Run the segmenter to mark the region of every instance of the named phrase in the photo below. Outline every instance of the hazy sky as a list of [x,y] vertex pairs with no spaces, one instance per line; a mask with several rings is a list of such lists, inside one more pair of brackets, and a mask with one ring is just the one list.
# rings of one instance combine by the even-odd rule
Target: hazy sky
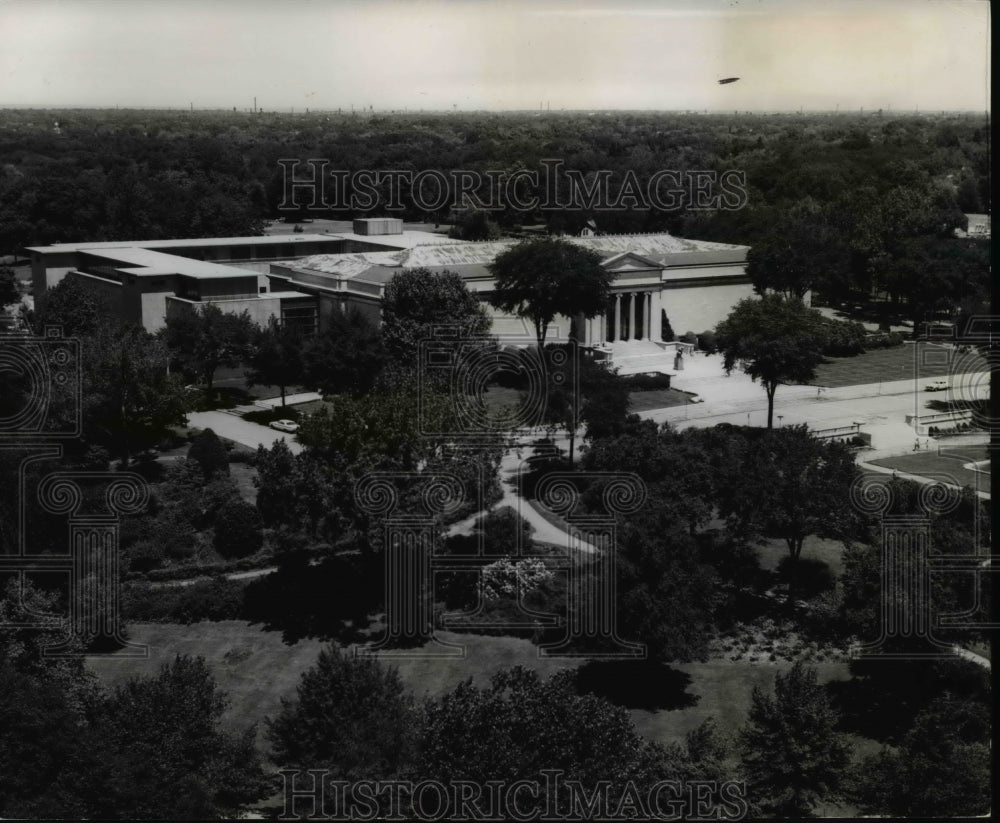
[[[0,105],[216,107],[250,109],[254,96],[265,110],[338,108],[415,109],[537,109],[543,101],[553,109],[645,108],[649,109],[782,110],[807,109],[984,110],[989,107],[989,4],[981,0],[591,0],[203,0],[0,0]],[[720,87],[718,78],[738,75],[741,81]]]

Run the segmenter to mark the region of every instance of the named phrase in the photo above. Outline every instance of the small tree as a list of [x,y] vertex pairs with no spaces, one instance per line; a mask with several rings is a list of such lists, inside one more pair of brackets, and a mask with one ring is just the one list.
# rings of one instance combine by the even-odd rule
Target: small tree
[[277,718],[268,722],[267,738],[271,744],[274,760],[284,766],[312,769],[325,768],[335,777],[372,779],[390,777],[400,772],[409,758],[416,718],[396,670],[384,667],[374,658],[358,658],[331,645],[321,652],[315,665],[303,674],[294,699],[282,699],[282,708]]
[[776,675],[774,698],[769,697],[758,687],[754,688],[748,722],[740,734],[743,770],[748,781],[748,796],[764,809],[786,819],[808,817],[818,800],[834,798],[839,789],[850,760],[850,747],[845,737],[836,730],[838,719],[825,690],[818,685],[816,671],[797,662],[789,672]]
[[823,336],[818,330],[823,317],[797,299],[788,299],[778,294],[768,294],[759,299],[749,298],[740,301],[729,315],[717,328],[718,345],[724,356],[724,367],[728,375],[738,366],[754,381],[760,380],[766,392],[768,403],[767,429],[773,428],[774,395],[779,384],[806,383],[814,377],[816,367],[822,360]]
[[676,340],[676,336],[667,316],[665,309],[661,309],[661,339],[666,342],[672,342]]
[[539,350],[544,347],[548,328],[557,313],[572,318],[578,315],[588,318],[596,317],[607,308],[614,275],[602,267],[600,254],[558,238],[548,237],[523,241],[497,256],[489,268],[496,282],[490,301],[495,308],[527,318],[533,323]]
[[193,439],[187,455],[188,459],[197,464],[201,471],[205,482],[212,480],[217,475],[229,476],[230,470],[227,451],[221,440],[211,428],[207,428],[198,433]]
[[245,557],[256,553],[262,546],[261,518],[255,507],[251,504],[241,500],[233,500],[221,506],[216,515],[214,544],[217,550],[225,557]]

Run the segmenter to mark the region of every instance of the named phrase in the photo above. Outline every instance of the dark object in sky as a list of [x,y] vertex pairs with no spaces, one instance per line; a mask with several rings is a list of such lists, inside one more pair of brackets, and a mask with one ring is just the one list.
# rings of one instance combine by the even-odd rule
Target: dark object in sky
[[726,84],[733,83],[739,80],[739,77],[730,77],[724,78],[718,81],[719,84]]

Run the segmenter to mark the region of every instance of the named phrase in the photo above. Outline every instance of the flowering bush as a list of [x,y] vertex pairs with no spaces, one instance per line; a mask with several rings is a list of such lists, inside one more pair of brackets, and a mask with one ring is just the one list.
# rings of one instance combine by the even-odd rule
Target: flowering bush
[[530,592],[551,581],[554,576],[541,560],[529,558],[512,563],[509,559],[505,558],[483,567],[482,578],[483,591],[486,600],[491,601],[516,597],[519,590],[524,593]]

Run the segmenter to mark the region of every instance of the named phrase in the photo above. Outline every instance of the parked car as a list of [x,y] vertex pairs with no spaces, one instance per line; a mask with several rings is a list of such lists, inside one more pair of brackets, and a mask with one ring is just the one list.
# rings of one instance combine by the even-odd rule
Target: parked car
[[949,388],[949,384],[947,378],[939,378],[931,381],[925,386],[925,391],[944,391]]
[[299,428],[299,424],[291,420],[285,419],[273,421],[268,425],[272,428],[287,433],[295,433]]

